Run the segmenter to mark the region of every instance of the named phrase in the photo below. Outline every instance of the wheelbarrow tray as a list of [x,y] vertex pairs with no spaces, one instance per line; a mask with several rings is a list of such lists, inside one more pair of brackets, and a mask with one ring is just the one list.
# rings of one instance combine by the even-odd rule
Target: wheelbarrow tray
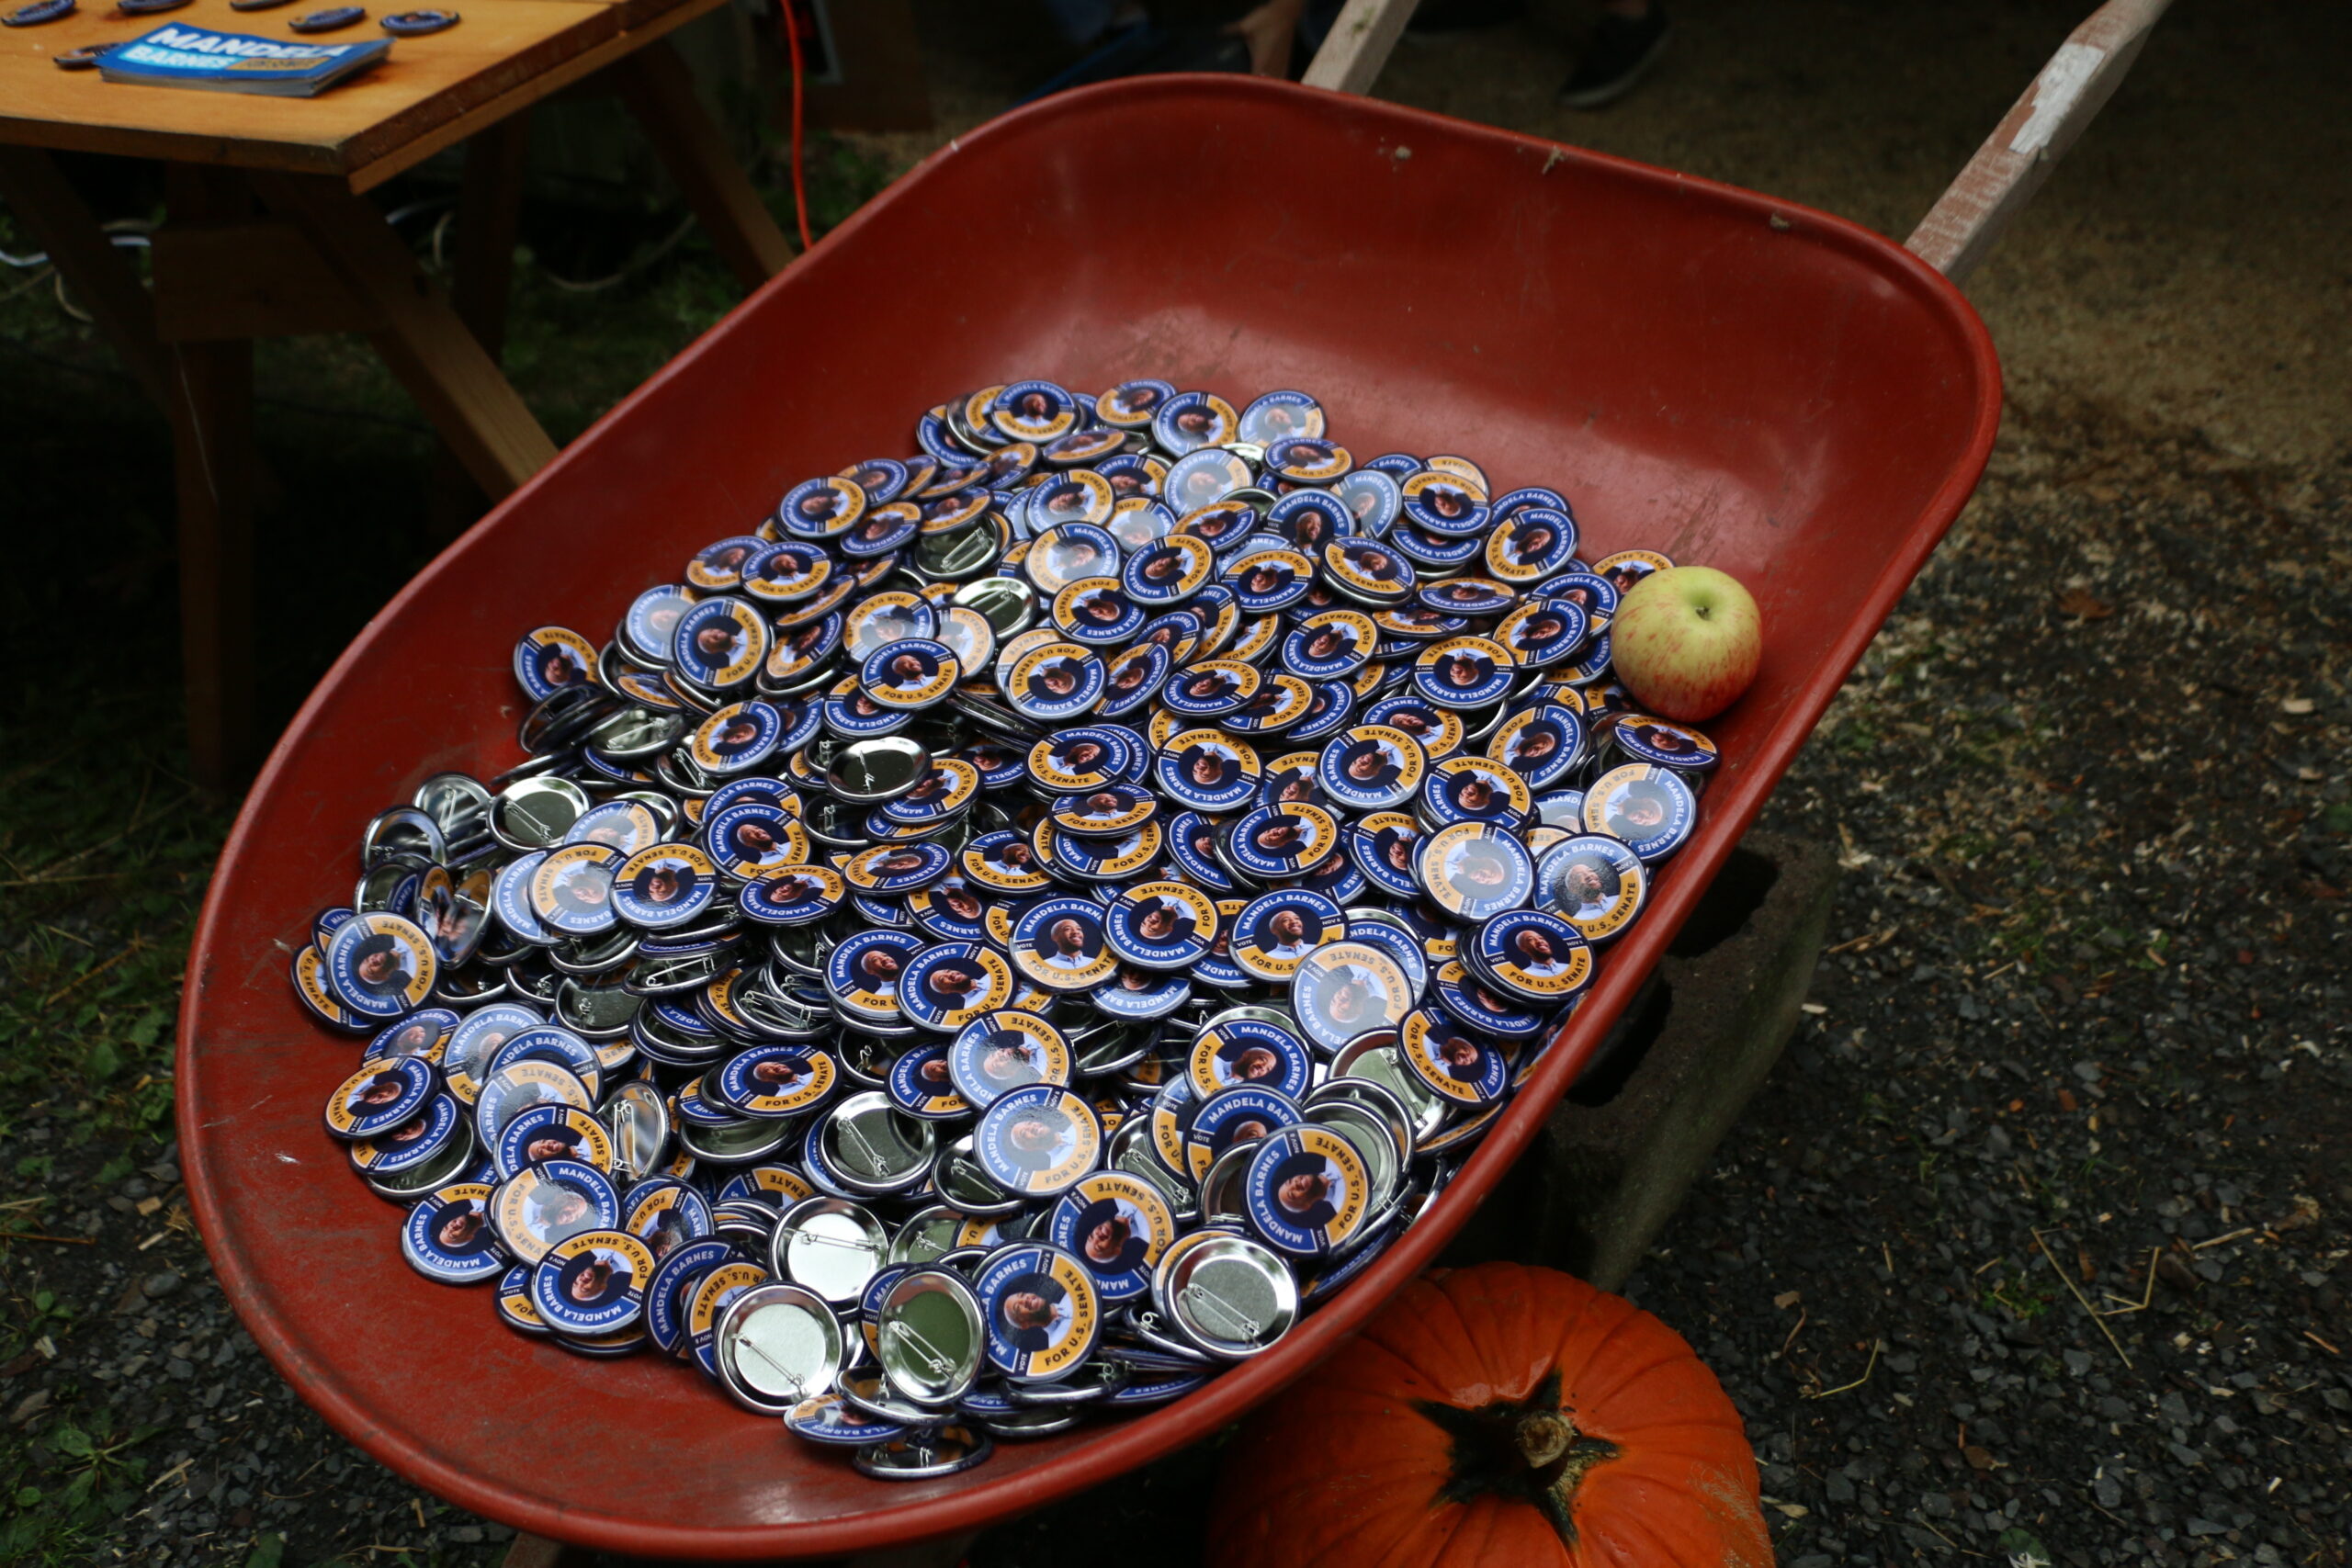
[[[605,1550],[704,1559],[835,1554],[972,1529],[1104,1480],[1217,1430],[1310,1368],[1437,1253],[1540,1128],[1758,811],[1872,636],[1972,491],[1996,432],[1999,375],[1987,333],[1957,290],[1900,247],[1836,218],[1677,174],[1374,101],[1239,77],[1159,77],[1059,95],[962,137],[885,192],[649,381],[403,589],[336,663],[280,741],[244,806],[210,886],[190,964],[178,1050],[178,1130],[194,1211],[230,1301],[286,1379],[346,1438],[438,1496],[516,1528]],[[320,1127],[320,1105],[356,1056],[299,1010],[286,966],[316,910],[348,900],[362,822],[444,768],[489,777],[519,761],[511,648],[529,626],[563,623],[600,638],[628,603],[711,538],[748,530],[794,481],[911,447],[914,416],[947,396],[1022,375],[1090,389],[1147,375],[1244,400],[1276,387],[1308,389],[1360,460],[1389,450],[1469,455],[1503,488],[1542,482],[1571,497],[1591,556],[1640,546],[1736,573],[1761,605],[1766,650],[1754,688],[1711,728],[1724,753],[1696,831],[1553,1050],[1441,1199],[1365,1273],[1268,1352],[1174,1404],[1035,1443],[1003,1443],[980,1469],[930,1483],[888,1485],[738,1409],[695,1371],[655,1356],[592,1363],[502,1328],[485,1292],[429,1283],[401,1259],[397,1210],[368,1194]]]

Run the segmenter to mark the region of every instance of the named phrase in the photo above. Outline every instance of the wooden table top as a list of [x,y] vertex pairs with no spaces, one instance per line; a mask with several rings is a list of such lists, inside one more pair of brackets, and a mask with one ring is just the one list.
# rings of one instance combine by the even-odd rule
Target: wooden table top
[[239,14],[224,0],[200,0],[164,15],[125,16],[105,0],[83,0],[82,9],[62,21],[0,31],[0,142],[334,175],[362,191],[725,3],[716,0],[370,0],[368,19],[311,41],[351,42],[382,38],[377,17],[412,6],[435,4],[460,11],[459,24],[439,34],[393,39],[390,58],[361,76],[307,99],[108,83],[96,71],[61,71],[51,57],[79,46],[126,41],[167,22],[291,41],[290,19],[334,0],[301,0],[270,10]]

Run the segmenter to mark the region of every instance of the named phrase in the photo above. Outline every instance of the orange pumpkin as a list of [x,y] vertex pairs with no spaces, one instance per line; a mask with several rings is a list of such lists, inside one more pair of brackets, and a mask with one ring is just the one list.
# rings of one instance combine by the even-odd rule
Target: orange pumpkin
[[1564,1273],[1505,1262],[1430,1274],[1409,1284],[1347,1346],[1250,1419],[1225,1458],[1205,1561],[1232,1568],[1768,1568],[1774,1556],[1760,1513],[1758,1474],[1739,1415],[1681,1337],[1647,1313]]

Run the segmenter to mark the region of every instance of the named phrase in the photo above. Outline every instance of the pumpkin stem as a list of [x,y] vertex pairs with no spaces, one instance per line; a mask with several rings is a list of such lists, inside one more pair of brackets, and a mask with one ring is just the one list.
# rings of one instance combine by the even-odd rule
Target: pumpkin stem
[[1530,1469],[1541,1469],[1559,1459],[1578,1438],[1575,1424],[1562,1413],[1555,1411],[1534,1411],[1522,1416],[1516,1425],[1515,1438],[1521,1454]]

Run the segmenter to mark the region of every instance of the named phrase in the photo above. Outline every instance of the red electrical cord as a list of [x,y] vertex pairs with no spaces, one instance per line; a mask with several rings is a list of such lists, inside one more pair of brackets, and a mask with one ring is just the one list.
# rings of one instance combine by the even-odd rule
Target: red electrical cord
[[803,130],[804,63],[798,21],[794,0],[779,0],[779,14],[788,50],[792,78],[790,139],[791,177],[799,240],[803,254],[814,246],[808,221],[803,169]]

